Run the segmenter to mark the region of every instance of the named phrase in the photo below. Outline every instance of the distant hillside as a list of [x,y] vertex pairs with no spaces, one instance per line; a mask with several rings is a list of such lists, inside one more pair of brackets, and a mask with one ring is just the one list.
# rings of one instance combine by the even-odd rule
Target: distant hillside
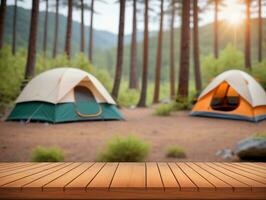
[[[244,24],[241,24],[234,30],[232,26],[225,22],[220,22],[219,31],[219,44],[220,50],[224,49],[226,45],[230,43],[236,46],[240,51],[244,51]],[[208,24],[199,28],[200,45],[200,49],[201,57],[213,53],[213,24]],[[170,35],[169,31],[165,31],[163,37],[162,62],[162,79],[167,80],[169,75],[168,71],[169,67]],[[154,80],[154,75],[156,58],[157,42],[157,35],[153,36],[150,36],[149,47],[149,79]],[[112,74],[115,63],[115,49],[110,49],[100,56],[102,60],[98,59],[94,61],[101,66],[106,66]],[[258,26],[257,28],[258,20],[256,19],[252,19],[251,24],[251,35],[252,55],[253,63],[257,62],[258,36]],[[130,53],[130,46],[126,45],[125,47],[123,71],[124,75],[128,76],[129,71]],[[180,30],[178,27],[175,31],[175,47],[176,67],[180,66],[179,65],[179,51]],[[140,76],[142,64],[142,50],[143,46],[142,42],[138,42],[138,57],[137,61],[138,67],[138,72]],[[266,58],[266,17],[263,20],[263,33],[264,31],[263,40],[263,57]],[[191,66],[193,66],[193,62],[191,62]],[[191,50],[193,48],[191,44]]]
[[[28,36],[29,32],[30,18],[31,14],[30,10],[24,8],[18,7],[17,12],[17,43],[18,47],[27,47]],[[95,48],[101,49],[105,49],[115,47],[117,43],[117,35],[113,33],[106,31],[98,30],[94,30],[94,44]],[[12,38],[12,30],[13,16],[14,6],[8,6],[5,21],[5,36],[4,34],[5,43],[11,44]],[[64,48],[65,36],[65,32],[67,20],[66,16],[59,14],[59,49],[62,51]],[[76,21],[73,21],[72,32],[73,36],[72,41],[73,48],[72,51],[73,53],[79,51],[80,31],[80,23]],[[52,48],[54,33],[55,13],[50,11],[49,15],[48,28],[48,50]],[[38,49],[41,49],[43,44],[44,20],[45,16],[45,12],[41,11],[39,17],[38,38],[37,43],[38,41]],[[89,26],[85,26],[85,36],[86,48],[88,48]],[[130,35],[125,36],[125,42],[130,42]],[[143,38],[139,38],[140,40]]]
[[[98,30],[94,30],[94,44],[95,48],[94,57],[94,66],[107,69],[112,74],[113,74],[116,61],[116,53],[117,35],[107,31]],[[244,24],[240,24],[237,28],[234,28],[227,23],[223,22],[220,22],[219,31],[219,46],[221,51],[228,43],[234,44],[239,50],[243,51],[244,43]],[[18,47],[27,47],[30,18],[30,10],[22,8],[18,8],[17,35],[17,43]],[[200,47],[201,56],[213,53],[213,23],[199,27]],[[170,35],[169,31],[165,31],[163,36],[162,63],[162,79],[168,79],[169,59],[169,49]],[[157,32],[152,32],[148,35],[150,36],[149,47],[149,78],[153,80],[157,45]],[[5,23],[5,42],[11,45],[12,37],[13,6],[8,6],[7,11],[7,15]],[[257,61],[257,45],[258,27],[257,29],[258,20],[253,18],[251,23],[252,43],[252,57],[253,61]],[[73,23],[72,54],[79,52],[80,36],[80,23],[75,21]],[[128,76],[129,68],[131,34],[125,36],[125,47],[123,71],[124,75]],[[60,14],[59,39],[59,50],[62,52],[64,48],[66,21],[66,17]],[[54,34],[54,23],[55,13],[49,13],[48,32],[48,50],[52,49]],[[42,49],[43,42],[44,12],[40,12],[38,35],[38,50]],[[142,43],[143,35],[142,31],[137,33],[138,43],[138,59],[137,57],[138,70],[139,76],[142,63],[142,51],[143,45]],[[179,48],[180,30],[178,27],[175,31],[175,45],[176,67],[179,65]],[[266,19],[263,19],[264,38],[263,39],[263,55],[266,59]],[[87,25],[85,29],[86,43],[86,47],[88,47],[89,28]]]

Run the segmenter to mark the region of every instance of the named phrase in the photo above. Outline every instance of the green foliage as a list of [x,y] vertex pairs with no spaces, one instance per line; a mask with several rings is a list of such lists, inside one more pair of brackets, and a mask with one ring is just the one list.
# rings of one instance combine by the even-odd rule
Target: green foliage
[[55,147],[47,148],[39,146],[35,148],[32,153],[32,158],[30,159],[34,162],[60,162],[64,161],[64,154],[62,150],[58,148]]
[[1,98],[0,105],[0,113],[6,112],[5,111],[6,107],[9,107],[10,103],[16,98],[20,90],[20,86],[23,79],[24,69],[25,64],[26,52],[24,51],[18,51],[16,56],[13,56],[11,52],[11,48],[8,46],[4,46],[0,51],[0,100]]
[[169,116],[173,110],[173,104],[162,104],[158,106],[155,110],[155,115],[162,116]]
[[251,72],[253,76],[262,86],[266,91],[266,59],[264,60],[262,61],[264,62],[259,63],[252,68],[252,72]]
[[111,92],[112,86],[112,79],[111,77],[106,70],[93,68],[91,72],[105,87],[109,92]]
[[170,158],[185,158],[186,156],[184,149],[176,145],[170,145],[172,146],[168,146],[166,150],[166,156]]
[[191,105],[191,103],[189,102],[191,102],[189,98],[186,98],[178,96],[177,95],[175,103],[173,105],[173,110],[175,111],[186,110],[190,109]]
[[218,59],[216,59],[211,55],[205,56],[202,60],[202,76],[204,84],[205,85],[209,82],[215,77],[219,74],[225,71],[232,69],[236,69],[245,70],[244,65],[244,60],[243,53],[235,48],[232,44],[228,44],[225,49],[222,50]]
[[133,106],[137,104],[139,99],[140,91],[135,89],[129,89],[128,87],[129,85],[127,81],[124,81],[121,83],[120,90],[118,99],[118,103],[120,106],[127,107]]
[[147,157],[149,153],[150,147],[148,144],[133,136],[123,137],[119,136],[115,136],[108,141],[106,146],[105,149],[98,154],[97,159],[98,161],[109,162],[137,162],[144,161]]

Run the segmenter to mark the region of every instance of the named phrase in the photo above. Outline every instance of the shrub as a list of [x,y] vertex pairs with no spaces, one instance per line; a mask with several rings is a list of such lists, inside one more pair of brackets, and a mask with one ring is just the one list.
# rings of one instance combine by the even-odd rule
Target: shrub
[[255,79],[260,83],[265,90],[266,90],[266,60],[262,61],[264,62],[259,63],[252,68],[252,74]]
[[188,98],[180,97],[178,96],[176,99],[175,103],[173,105],[173,110],[177,111],[184,110],[188,110],[190,107],[191,106],[190,101]]
[[170,145],[172,146],[168,146],[166,150],[166,156],[170,158],[185,158],[186,156],[185,152],[181,147],[174,145]]
[[97,158],[98,161],[109,162],[137,162],[144,161],[148,155],[149,151],[150,148],[148,144],[135,137],[131,136],[125,137],[115,136],[108,141],[106,146],[104,150],[102,152],[98,153]]
[[244,56],[242,52],[236,48],[231,44],[228,44],[221,52],[219,58],[217,59],[214,58],[213,55],[210,55],[203,57],[202,62],[202,76],[204,85],[205,85],[209,82],[215,77],[219,74],[225,71],[232,69],[236,69],[245,70],[244,65]]
[[35,148],[32,153],[32,158],[30,159],[34,162],[59,162],[64,161],[64,154],[62,150],[58,148],[55,147],[47,148],[39,146]]
[[[127,89],[129,88],[122,87],[121,90],[121,91],[118,98],[118,103],[120,106],[129,107],[137,104],[137,103],[139,99],[139,91],[132,89]],[[122,84],[122,86],[123,86],[126,84]]]
[[169,116],[171,113],[173,109],[173,104],[162,104],[158,106],[155,110],[155,115],[162,116]]

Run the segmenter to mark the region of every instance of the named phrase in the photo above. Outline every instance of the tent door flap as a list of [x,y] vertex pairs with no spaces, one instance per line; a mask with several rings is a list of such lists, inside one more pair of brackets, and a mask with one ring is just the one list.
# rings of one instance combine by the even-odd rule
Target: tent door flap
[[94,96],[90,90],[86,87],[82,86],[77,86],[74,88],[76,113],[79,117],[85,118],[94,117],[100,116],[102,113],[102,109],[100,104],[95,100]]

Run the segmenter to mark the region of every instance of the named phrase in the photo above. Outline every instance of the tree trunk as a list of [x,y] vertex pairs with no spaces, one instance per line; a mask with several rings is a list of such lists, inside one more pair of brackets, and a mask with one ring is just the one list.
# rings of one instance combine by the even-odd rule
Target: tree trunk
[[170,98],[173,99],[175,98],[175,64],[175,38],[174,36],[175,32],[174,28],[175,16],[175,0],[172,0],[172,9],[171,14],[170,31],[170,68],[169,72],[170,86]]
[[65,52],[69,60],[71,57],[71,46],[72,30],[72,14],[73,4],[72,0],[68,0],[68,8],[67,25],[66,35],[65,46]]
[[3,46],[3,42],[4,30],[5,12],[6,14],[6,0],[1,0],[0,13],[0,50]]
[[160,25],[158,39],[157,53],[156,57],[156,61],[155,78],[155,86],[154,90],[153,103],[158,103],[159,101],[160,89],[160,85],[161,67],[162,48],[163,32],[163,12],[164,14],[163,5],[164,1],[162,0],[161,0],[160,15]]
[[214,26],[214,56],[217,60],[219,56],[218,38],[218,13],[219,11],[218,6],[218,2],[219,4],[218,0],[215,0],[215,8],[214,15],[215,13]]
[[[26,67],[25,74],[24,78],[25,80],[24,84],[26,84],[29,79],[34,75],[35,64],[36,54],[36,42],[38,29],[38,25],[39,7],[39,0],[36,0],[32,1],[32,6],[31,19],[30,30],[28,47],[28,51]],[[23,84],[22,87],[24,86]]]
[[246,21],[245,30],[245,67],[250,69],[251,67],[251,46],[250,42],[251,44],[250,37],[250,2],[251,4],[250,0],[246,0],[246,18],[245,23]]
[[182,0],[182,16],[181,33],[181,37],[180,42],[181,40],[180,51],[180,61],[179,80],[178,95],[183,98],[187,98],[188,96],[189,82],[189,44],[190,26],[189,28],[190,22],[190,0]]
[[81,36],[80,40],[81,38],[80,43],[80,50],[83,54],[84,52],[84,41],[85,43],[84,34],[84,4],[83,0],[80,0],[81,4],[81,19],[80,34],[81,34],[80,38]]
[[140,98],[137,106],[140,107],[145,107],[146,105],[146,99],[148,75],[148,49],[149,41],[148,24],[148,9],[149,7],[148,0],[144,0],[145,4],[144,22],[144,37],[143,44],[144,42],[143,57],[142,82]]
[[93,25],[94,9],[94,0],[91,0],[91,11],[90,26],[90,30],[89,34],[90,32],[89,39],[89,50],[88,55],[89,53],[89,59],[92,64],[93,62],[93,54],[92,56],[93,52]]
[[43,44],[43,48],[44,56],[46,56],[47,44],[47,37],[48,29],[47,31],[48,25],[48,0],[45,0],[46,7],[45,14],[44,29],[44,33]]
[[261,62],[262,62],[262,46],[263,30],[262,15],[262,0],[258,0],[258,61]]
[[120,8],[119,27],[118,39],[117,52],[117,61],[116,65],[115,78],[113,87],[112,91],[112,95],[116,100],[118,97],[119,91],[121,79],[122,73],[123,55],[123,51],[124,45],[123,47],[124,37],[124,32],[125,14],[125,4],[126,4],[124,0],[120,0]]
[[197,93],[199,93],[201,90],[202,86],[201,79],[200,64],[200,60],[199,56],[200,54],[199,45],[199,41],[198,24],[198,0],[193,0],[193,49],[194,67],[195,85]]
[[54,43],[53,54],[53,58],[55,58],[57,54],[58,41],[58,37],[59,21],[59,0],[56,0],[56,6],[55,21],[55,25],[54,29],[55,27],[54,31],[55,29],[54,36]]
[[137,9],[136,4],[137,4],[137,0],[133,0],[133,13],[132,30],[131,47],[130,67],[130,73],[129,88],[132,89],[136,89],[138,88],[137,71],[137,43],[136,39],[137,31],[137,16],[136,18],[137,13]]
[[12,54],[15,55],[16,53],[16,31],[17,15],[17,1],[19,0],[15,0],[14,9],[13,22],[12,37]]

